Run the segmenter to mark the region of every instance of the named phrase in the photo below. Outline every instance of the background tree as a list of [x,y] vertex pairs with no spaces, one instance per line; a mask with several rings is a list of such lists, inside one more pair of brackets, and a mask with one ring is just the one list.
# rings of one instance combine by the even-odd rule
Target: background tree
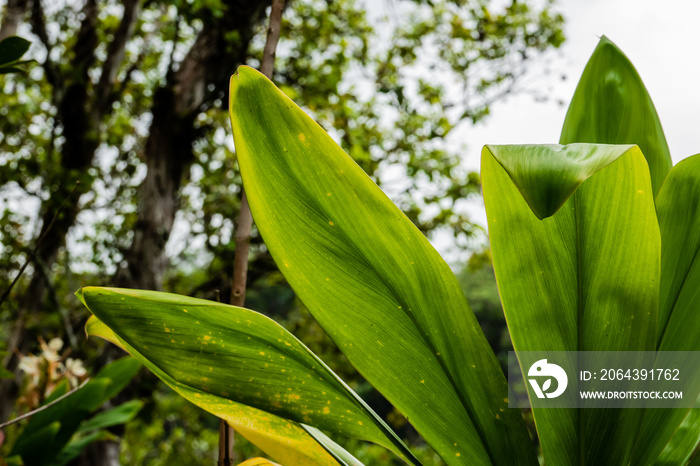
[[[46,233],[28,269],[0,311],[3,366],[15,372],[17,354],[34,350],[38,336],[66,338],[75,353],[96,365],[103,347],[79,337],[86,315],[71,294],[85,282],[165,290],[203,297],[229,296],[240,185],[226,113],[228,79],[240,63],[259,66],[269,2],[248,0],[85,0],[78,2],[8,0],[3,9],[0,37],[20,32],[35,43],[29,53],[40,62],[29,74],[3,77],[0,116],[0,289],[6,289],[42,233]],[[461,124],[476,123],[488,115],[491,103],[521,89],[525,71],[533,58],[563,43],[562,20],[548,1],[541,9],[517,0],[499,9],[486,0],[387,1],[386,15],[357,1],[294,0],[285,12],[274,80],[323,125],[426,234],[449,230],[462,248],[474,247],[479,229],[470,222],[461,204],[479,192],[478,177],[462,168],[462,147],[455,148],[453,135]],[[254,230],[250,262],[248,306],[285,320],[304,339],[323,348],[333,369],[371,398],[371,393],[302,310]],[[0,381],[0,420],[10,417],[21,376]],[[158,394],[140,422],[173,400]],[[155,385],[147,380],[140,382],[150,391]],[[197,429],[211,426],[196,420]]]

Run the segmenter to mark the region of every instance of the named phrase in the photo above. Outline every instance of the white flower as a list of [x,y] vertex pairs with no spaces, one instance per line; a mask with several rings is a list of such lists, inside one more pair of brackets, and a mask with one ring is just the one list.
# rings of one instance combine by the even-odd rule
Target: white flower
[[71,374],[77,377],[81,377],[86,376],[87,372],[83,365],[82,360],[69,358],[65,361],[66,372]]
[[21,356],[18,367],[19,369],[26,373],[30,375],[34,375],[39,373],[39,366],[40,362],[39,358],[33,355]]
[[42,339],[41,343],[42,349],[42,353],[45,359],[50,362],[58,362],[60,359],[59,351],[63,346],[63,341],[58,338],[52,338],[48,344],[44,343]]
[[59,338],[54,338],[49,341],[48,346],[53,352],[58,353],[63,347],[63,341]]
[[41,361],[39,357],[33,355],[21,356],[18,367],[19,369],[32,377],[32,383],[36,385],[39,381],[41,373],[40,366]]
[[69,381],[72,386],[77,386],[79,379],[87,374],[87,372],[83,365],[82,360],[69,358],[65,361],[65,377],[67,377]]

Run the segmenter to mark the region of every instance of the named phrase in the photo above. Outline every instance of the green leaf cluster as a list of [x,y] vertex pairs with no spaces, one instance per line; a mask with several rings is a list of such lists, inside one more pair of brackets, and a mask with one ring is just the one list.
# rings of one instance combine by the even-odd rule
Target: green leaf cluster
[[[568,111],[560,140],[563,145],[537,146],[485,146],[482,156],[482,176],[494,267],[515,351],[698,351],[700,324],[696,314],[698,281],[694,275],[698,246],[696,229],[700,154],[689,158],[672,167],[668,146],[652,101],[632,64],[612,42],[603,37],[584,70]],[[534,417],[545,459],[553,464],[604,464],[617,465],[686,464],[700,440],[697,409],[601,410],[534,410]],[[690,384],[686,393],[692,397],[700,388]]]
[[[446,464],[492,465],[539,464],[521,412],[508,408],[508,390],[502,370],[451,270],[420,231],[318,124],[260,73],[243,66],[231,80],[230,112],[237,157],[253,214],[267,248],[301,301],[360,373],[400,410]],[[699,154],[673,167],[654,107],[637,73],[619,49],[603,37],[582,76],[562,131],[562,145],[485,146],[482,156],[482,174],[494,269],[513,346],[517,351],[697,351],[699,338],[697,258],[700,187]],[[386,447],[410,464],[420,464],[403,443],[363,401],[300,342],[273,321],[250,310],[182,296],[145,291],[90,287],[79,290],[79,297],[94,316],[88,323],[88,334],[104,337],[127,350],[182,396],[226,420],[276,461],[289,464],[357,464],[355,459],[326,435],[339,435],[368,440]],[[556,465],[623,465],[686,464],[699,444],[697,410],[534,409],[534,419],[545,462]],[[597,125],[596,115],[630,125],[623,129]],[[688,386],[691,396],[700,387]]]
[[81,388],[56,402],[56,400],[68,393],[70,387],[67,379],[63,379],[47,399],[44,405],[54,403],[33,415],[17,437],[8,455],[9,458],[19,457],[24,465],[30,466],[51,465],[63,466],[70,463],[91,443],[102,440],[111,440],[115,438],[106,428],[129,422],[137,415],[143,404],[141,400],[132,400],[90,416],[125,388],[141,367],[140,363],[132,357],[125,357],[107,365]]

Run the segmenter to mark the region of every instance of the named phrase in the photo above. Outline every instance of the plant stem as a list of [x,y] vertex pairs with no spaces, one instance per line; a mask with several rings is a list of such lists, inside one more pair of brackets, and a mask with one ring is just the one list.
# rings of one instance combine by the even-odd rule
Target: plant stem
[[[230,304],[237,306],[243,306],[245,302],[249,252],[253,220],[245,191],[242,186],[241,191],[241,205],[237,222],[236,237],[236,244],[233,268],[233,273]],[[276,50],[280,35],[282,15],[286,0],[273,0],[272,3],[266,42],[263,53],[260,71],[272,80]],[[219,466],[229,466],[233,462],[234,430],[221,419],[220,426],[219,453]]]
[[57,403],[81,389],[91,380],[87,378],[78,386],[72,389],[63,395],[48,403],[34,410],[24,414],[4,423],[0,424],[0,430],[8,426],[18,422],[46,409],[53,405]]

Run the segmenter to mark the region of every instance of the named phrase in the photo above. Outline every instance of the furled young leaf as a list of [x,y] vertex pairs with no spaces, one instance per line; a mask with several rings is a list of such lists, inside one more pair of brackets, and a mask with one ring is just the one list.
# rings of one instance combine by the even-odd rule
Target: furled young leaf
[[666,140],[654,106],[642,81],[634,67],[628,59],[610,40],[603,36],[585,68],[569,107],[560,139],[560,144],[583,143],[624,144],[637,144],[648,161],[654,195],[658,194],[665,178],[672,166],[672,162]]
[[[657,198],[657,212],[662,241],[659,316],[658,349],[662,351],[700,351],[700,319],[697,314],[700,303],[700,153],[680,162],[671,170]],[[645,416],[634,453],[633,463],[641,465],[652,464],[688,413],[688,409],[649,409]]]
[[[281,457],[264,446],[270,442],[275,448],[289,437],[300,449],[293,452],[300,462],[313,460],[319,464],[335,464],[297,422],[310,424],[338,434],[376,442],[406,457],[412,456],[404,445],[376,414],[307,348],[283,328],[270,319],[256,312],[219,303],[159,292],[90,287],[79,290],[79,297],[92,313],[115,334],[118,342],[185,398],[226,420],[240,432],[278,461],[294,463],[289,457]],[[115,340],[93,321],[88,328],[89,333]]]
[[507,408],[507,384],[499,365],[463,295],[454,274],[428,241],[327,133],[266,78],[251,68],[241,66],[231,82],[230,107],[235,146],[244,184],[256,224],[277,265],[302,301],[359,372],[404,414],[447,464],[537,464],[520,411]]
[[[581,144],[565,146],[486,146],[482,153],[482,181],[494,267],[507,322],[515,351],[606,351],[651,350],[655,348],[657,312],[660,241],[648,168],[639,147]],[[534,415],[544,455],[548,464],[622,465],[627,463],[641,412],[629,409],[623,410],[536,409]],[[558,211],[546,203],[546,198],[557,199]],[[555,170],[566,175],[554,176]]]

